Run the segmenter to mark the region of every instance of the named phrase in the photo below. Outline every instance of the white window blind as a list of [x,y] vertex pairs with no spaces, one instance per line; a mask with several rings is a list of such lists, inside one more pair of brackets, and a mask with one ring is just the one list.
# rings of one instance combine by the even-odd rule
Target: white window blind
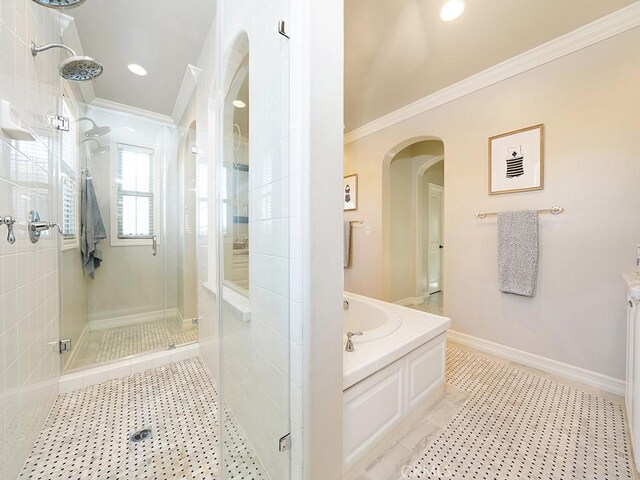
[[62,116],[69,118],[69,131],[62,134],[61,149],[61,169],[62,223],[62,232],[65,243],[69,244],[77,241],[79,223],[78,219],[79,209],[78,181],[77,154],[77,138],[76,123],[68,104],[68,100],[65,98],[62,103]]
[[155,233],[154,217],[155,211],[154,172],[154,151],[148,148],[118,143],[117,148],[117,219],[118,239],[138,239],[151,238]]

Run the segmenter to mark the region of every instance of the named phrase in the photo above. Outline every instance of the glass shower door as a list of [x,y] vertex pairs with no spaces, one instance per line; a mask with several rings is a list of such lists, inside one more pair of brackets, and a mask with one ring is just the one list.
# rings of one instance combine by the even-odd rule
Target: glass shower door
[[[273,480],[291,479],[290,333],[289,172],[289,40],[283,27],[279,30],[279,21],[288,18],[288,1],[273,4],[243,0],[223,1],[219,24],[222,31],[220,76],[221,93],[218,163],[220,263],[221,367],[221,393],[223,478],[269,478]],[[256,18],[271,19],[271,28],[264,28],[264,22],[252,22]]]
[[[178,209],[193,192],[184,179],[185,171],[192,182],[193,156],[180,149],[178,129],[174,126],[112,110],[85,105],[70,105],[67,112],[76,128],[68,134],[64,157],[70,160],[62,162],[61,183],[64,237],[61,261],[62,309],[62,338],[71,338],[72,350],[61,357],[66,371],[113,362],[141,354],[165,350],[197,340],[195,285],[195,248],[189,240],[194,235],[193,228],[184,228],[185,209]],[[190,263],[185,268],[185,257]]]

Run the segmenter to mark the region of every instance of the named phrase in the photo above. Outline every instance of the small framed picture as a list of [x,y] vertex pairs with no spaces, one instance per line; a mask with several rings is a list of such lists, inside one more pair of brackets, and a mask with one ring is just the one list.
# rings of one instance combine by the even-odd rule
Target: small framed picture
[[542,190],[544,186],[544,129],[542,124],[506,133],[489,138],[489,194],[491,195],[520,192],[538,190]]
[[354,175],[345,176],[343,180],[343,210],[346,211],[357,210],[358,206],[358,178],[357,174],[352,174]]

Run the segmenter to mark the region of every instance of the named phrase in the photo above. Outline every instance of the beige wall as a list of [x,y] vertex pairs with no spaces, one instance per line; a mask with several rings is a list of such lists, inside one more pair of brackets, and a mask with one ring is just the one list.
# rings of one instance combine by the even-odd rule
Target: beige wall
[[[412,138],[432,136],[443,139],[446,154],[445,225],[445,312],[451,317],[454,330],[619,378],[624,378],[625,350],[625,287],[620,274],[633,266],[635,245],[640,238],[640,170],[637,145],[640,131],[640,29],[635,29],[588,48],[462,98],[345,146],[345,171],[359,173],[359,215],[371,229],[371,235],[357,235],[352,269],[344,273],[346,290],[383,298],[382,217],[382,166],[386,153]],[[547,207],[554,205],[566,207],[564,216],[540,216],[540,256],[537,295],[532,299],[502,294],[497,289],[495,220],[476,221],[474,212]],[[544,122],[546,131],[545,187],[543,191],[489,197],[487,193],[487,140],[489,136]]]

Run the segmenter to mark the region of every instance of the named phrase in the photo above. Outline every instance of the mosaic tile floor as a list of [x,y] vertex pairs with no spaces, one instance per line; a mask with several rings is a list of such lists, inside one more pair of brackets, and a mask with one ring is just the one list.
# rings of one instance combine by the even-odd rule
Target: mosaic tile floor
[[72,362],[65,370],[70,370],[112,361],[140,353],[165,349],[171,341],[178,345],[196,342],[198,333],[197,326],[183,327],[182,322],[159,320],[155,321],[107,329],[89,331],[76,347],[78,351]]
[[[447,349],[447,387],[455,391],[442,394],[444,401],[439,401],[410,426],[396,433],[396,438],[354,478],[358,480],[434,480],[439,479],[462,480],[557,480],[572,479],[589,480],[638,479],[633,467],[622,400],[607,394],[592,393],[543,373],[451,345]],[[465,401],[455,392],[468,392]],[[449,418],[438,427],[438,418]]]
[[[220,479],[219,436],[219,414],[215,387],[201,360],[196,358],[127,377],[80,389],[58,397],[19,478],[47,480],[57,479],[72,480],[88,479],[115,480],[148,479],[159,480],[171,479],[214,480]],[[225,480],[268,480],[267,476],[230,412],[225,409],[223,422],[225,451]],[[131,433],[142,428],[151,428],[152,437],[138,444],[130,444],[129,439]]]

